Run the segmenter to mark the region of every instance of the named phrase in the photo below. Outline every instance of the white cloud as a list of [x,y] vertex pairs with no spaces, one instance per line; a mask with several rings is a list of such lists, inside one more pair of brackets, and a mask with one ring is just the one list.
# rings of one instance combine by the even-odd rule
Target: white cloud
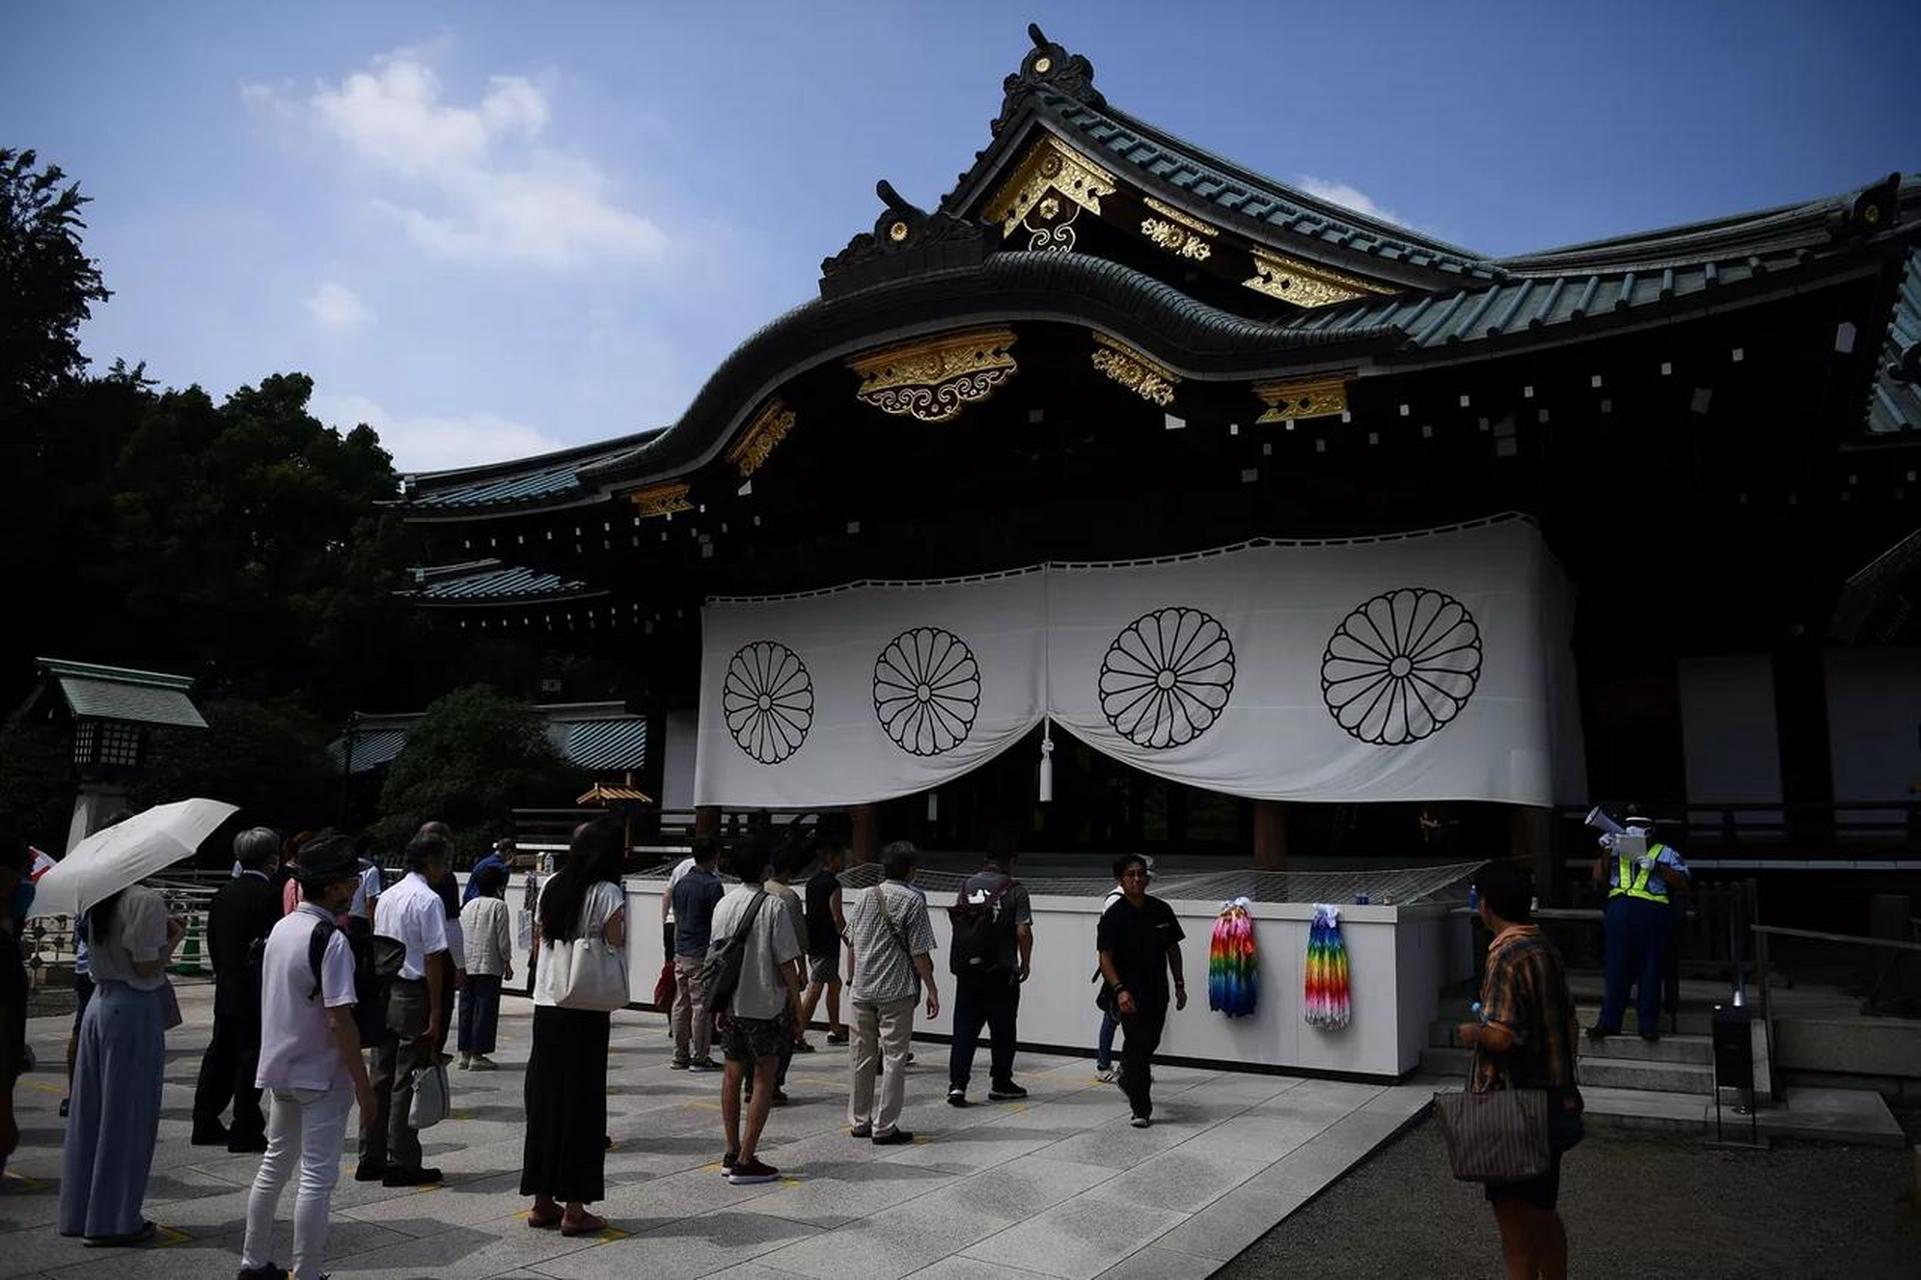
[[534,427],[483,411],[452,415],[394,415],[366,396],[351,394],[338,396],[316,395],[313,410],[316,417],[344,431],[363,423],[375,428],[399,471],[426,471],[448,469],[512,459],[565,447],[562,442]]
[[1347,183],[1303,174],[1298,177],[1297,185],[1307,194],[1376,219],[1412,228],[1412,224],[1393,211],[1382,206],[1364,192]]
[[[551,146],[545,139],[554,115],[546,94],[528,78],[506,75],[492,77],[483,96],[470,106],[449,102],[426,54],[403,49],[375,59],[371,67],[334,84],[322,83],[300,108],[310,123],[342,146],[348,155],[389,181],[371,197],[422,247],[443,255],[479,261],[524,261],[554,268],[608,260],[645,261],[660,257],[669,239],[653,220],[619,205],[607,174],[588,158]],[[245,84],[242,99],[258,111],[286,102],[278,91]]]
[[335,333],[344,333],[360,327],[371,318],[371,314],[356,293],[346,286],[334,281],[326,281],[319,285],[305,302],[311,317],[321,329]]

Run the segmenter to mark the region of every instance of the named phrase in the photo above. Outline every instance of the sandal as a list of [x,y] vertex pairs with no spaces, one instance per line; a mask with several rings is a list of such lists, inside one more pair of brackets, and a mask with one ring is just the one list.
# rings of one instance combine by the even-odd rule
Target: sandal
[[529,1210],[526,1219],[527,1224],[531,1229],[544,1230],[553,1229],[562,1225],[564,1217],[563,1211],[557,1209],[550,1215],[542,1215],[536,1210]]
[[569,1237],[592,1235],[608,1230],[607,1221],[590,1213],[583,1213],[579,1218],[570,1220],[563,1217],[560,1228],[562,1236]]

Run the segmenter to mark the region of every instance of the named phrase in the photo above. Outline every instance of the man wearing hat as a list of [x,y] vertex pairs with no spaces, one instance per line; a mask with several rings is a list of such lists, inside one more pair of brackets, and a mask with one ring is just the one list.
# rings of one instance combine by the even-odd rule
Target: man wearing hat
[[1633,813],[1624,820],[1625,832],[1601,837],[1603,851],[1594,864],[1595,881],[1609,886],[1604,918],[1606,952],[1604,997],[1599,1019],[1587,1032],[1592,1041],[1620,1033],[1630,985],[1637,984],[1636,1003],[1637,1028],[1644,1041],[1656,1042],[1663,982],[1673,938],[1669,888],[1677,879],[1684,884],[1691,876],[1685,863],[1672,848],[1653,839],[1653,819]]
[[[266,1148],[249,1196],[240,1280],[283,1280],[291,1274],[269,1258],[277,1200],[297,1165],[300,1173],[294,1216],[292,1276],[304,1280],[319,1276],[349,1108],[357,1104],[364,1124],[377,1112],[355,1019],[355,959],[346,933],[334,929],[334,918],[352,900],[362,869],[352,838],[325,831],[302,846],[294,873],[301,886],[302,902],[269,933],[261,962],[261,1035],[256,1083],[271,1095]],[[329,931],[316,976],[312,947],[318,929]]]

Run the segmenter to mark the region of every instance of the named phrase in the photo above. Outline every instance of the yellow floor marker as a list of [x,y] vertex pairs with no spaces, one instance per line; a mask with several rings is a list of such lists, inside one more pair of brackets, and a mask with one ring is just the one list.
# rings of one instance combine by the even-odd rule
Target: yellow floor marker
[[156,1225],[155,1236],[151,1247],[156,1248],[172,1247],[189,1241],[193,1238],[186,1232],[177,1228],[161,1225]]

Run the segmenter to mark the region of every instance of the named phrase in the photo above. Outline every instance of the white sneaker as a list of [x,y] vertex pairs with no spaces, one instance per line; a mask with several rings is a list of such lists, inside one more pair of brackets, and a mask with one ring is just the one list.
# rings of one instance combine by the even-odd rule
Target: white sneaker
[[469,1069],[471,1064],[470,1055],[462,1053],[459,1057],[457,1064],[457,1069],[464,1070]]
[[1097,1070],[1096,1079],[1103,1083],[1115,1083],[1119,1077],[1116,1067],[1110,1067]]
[[471,1058],[468,1064],[469,1070],[482,1071],[491,1071],[499,1069],[497,1064],[485,1055],[475,1054]]
[[1130,1122],[1131,1126],[1138,1129],[1144,1129],[1150,1126],[1151,1122],[1150,1117],[1137,1114],[1131,1117]]

